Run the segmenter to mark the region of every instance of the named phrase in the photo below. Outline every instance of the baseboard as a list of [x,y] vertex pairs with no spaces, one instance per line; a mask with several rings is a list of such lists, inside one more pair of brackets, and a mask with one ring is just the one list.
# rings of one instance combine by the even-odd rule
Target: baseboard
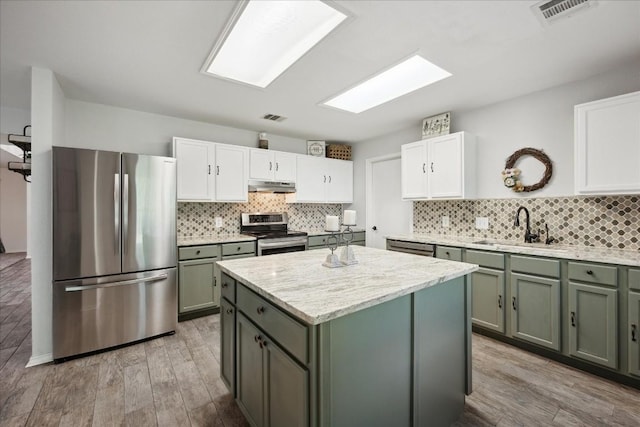
[[53,358],[52,353],[48,353],[44,354],[35,356],[32,355],[29,360],[26,366],[27,368],[30,367],[39,365],[54,361],[53,360]]

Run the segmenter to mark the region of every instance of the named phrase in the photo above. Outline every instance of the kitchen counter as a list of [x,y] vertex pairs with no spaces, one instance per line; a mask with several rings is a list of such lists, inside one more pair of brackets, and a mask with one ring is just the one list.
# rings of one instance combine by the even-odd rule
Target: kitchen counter
[[359,264],[338,268],[328,268],[321,265],[327,254],[314,251],[298,252],[271,256],[218,262],[221,270],[242,283],[266,299],[310,325],[319,324],[446,281],[466,275],[478,269],[477,265],[449,261],[363,247],[356,247],[354,251]]
[[200,245],[215,244],[248,241],[256,241],[255,237],[242,234],[216,234],[218,235],[200,236],[179,236],[177,239],[177,246],[189,246]]
[[[384,236],[388,239],[426,243],[490,251],[513,253],[564,259],[597,262],[640,267],[640,252],[636,251],[610,248],[600,248],[583,246],[534,243],[529,244],[523,242],[494,240],[477,237],[451,236],[430,234],[404,234]],[[474,243],[485,240],[486,244]]]

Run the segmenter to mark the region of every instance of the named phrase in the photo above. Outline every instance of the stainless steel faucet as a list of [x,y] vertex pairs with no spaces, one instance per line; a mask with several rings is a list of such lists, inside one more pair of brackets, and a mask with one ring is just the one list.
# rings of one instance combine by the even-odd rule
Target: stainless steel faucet
[[526,227],[524,239],[525,243],[532,243],[538,239],[539,235],[531,232],[530,227],[530,216],[529,212],[527,208],[522,206],[517,209],[514,224],[516,226],[520,226],[519,216],[521,211],[524,210],[526,217]]

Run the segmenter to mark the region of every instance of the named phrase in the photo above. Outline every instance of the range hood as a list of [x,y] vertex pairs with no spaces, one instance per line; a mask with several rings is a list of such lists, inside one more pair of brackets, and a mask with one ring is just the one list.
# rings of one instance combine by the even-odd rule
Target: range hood
[[296,191],[295,187],[295,183],[291,182],[269,181],[249,180],[248,185],[248,191],[251,192],[283,193],[293,193]]

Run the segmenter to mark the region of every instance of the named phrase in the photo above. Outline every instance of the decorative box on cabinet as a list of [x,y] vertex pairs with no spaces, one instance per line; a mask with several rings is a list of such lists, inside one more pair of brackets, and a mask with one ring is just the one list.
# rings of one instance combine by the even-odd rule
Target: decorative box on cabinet
[[401,149],[401,165],[402,199],[461,199],[474,197],[475,193],[476,170],[475,161],[475,137],[465,132],[451,134],[403,145]]
[[640,157],[640,129],[638,125],[640,118],[640,91],[619,96],[578,105],[574,108],[575,168],[575,194],[640,194],[640,169],[637,164]]
[[569,297],[568,306],[569,326],[569,355],[614,369],[618,369],[618,346],[617,269],[613,266],[608,266],[579,262],[568,262],[568,269],[569,281],[568,285]]

